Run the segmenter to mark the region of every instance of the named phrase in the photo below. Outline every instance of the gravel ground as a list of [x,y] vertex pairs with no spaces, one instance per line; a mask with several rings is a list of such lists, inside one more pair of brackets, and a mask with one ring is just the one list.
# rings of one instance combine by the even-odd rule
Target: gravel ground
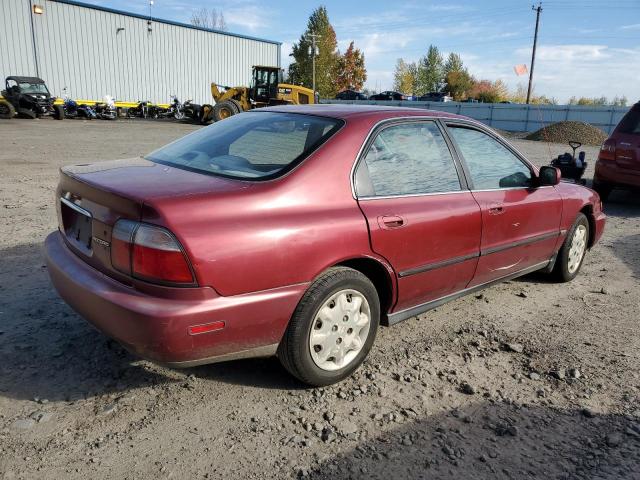
[[[199,127],[169,123],[136,121],[94,122],[40,120],[0,121],[0,479],[50,479],[279,478],[596,479],[640,479],[640,336],[638,332],[640,257],[640,202],[630,194],[615,193],[605,208],[610,218],[602,241],[588,255],[580,276],[570,284],[557,286],[535,275],[496,286],[478,295],[461,299],[391,328],[383,328],[366,363],[353,377],[331,388],[306,389],[289,377],[275,359],[239,361],[180,371],[163,368],[134,357],[90,327],[59,299],[49,282],[41,251],[45,235],[56,228],[53,193],[60,165],[135,156],[148,151]],[[543,163],[567,149],[564,145],[514,140],[514,144],[535,162]],[[586,148],[591,179],[597,148]]]

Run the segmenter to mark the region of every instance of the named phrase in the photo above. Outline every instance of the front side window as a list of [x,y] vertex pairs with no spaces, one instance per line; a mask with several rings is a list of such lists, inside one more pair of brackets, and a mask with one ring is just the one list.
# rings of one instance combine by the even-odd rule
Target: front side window
[[491,136],[481,131],[471,128],[456,126],[449,126],[449,130],[456,142],[467,164],[474,189],[479,190],[486,190],[506,188],[526,188],[531,186],[532,174],[530,168],[507,148]]
[[215,123],[209,127],[201,129],[149,154],[146,158],[152,161],[197,172],[242,179],[265,179],[274,178],[285,173],[309,155],[340,128],[342,121],[336,119],[309,115],[272,112],[246,112]]
[[[459,191],[461,186],[452,156],[438,126],[432,121],[409,123],[391,126],[383,129],[376,137],[358,168],[367,170],[370,181],[370,190],[363,196],[387,196],[436,193]],[[364,194],[358,189],[359,195]]]

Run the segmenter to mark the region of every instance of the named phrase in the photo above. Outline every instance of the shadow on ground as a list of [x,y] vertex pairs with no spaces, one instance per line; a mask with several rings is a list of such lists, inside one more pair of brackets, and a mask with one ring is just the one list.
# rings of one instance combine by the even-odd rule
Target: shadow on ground
[[[123,391],[142,386],[178,381],[181,376],[174,370],[162,368],[141,360],[93,328],[59,298],[49,280],[40,244],[27,244],[0,250],[0,395],[21,399],[73,400]],[[272,389],[296,389],[304,387],[291,378],[275,358],[236,361],[204,366],[182,371],[207,380]]]
[[364,479],[528,479],[640,479],[640,419],[613,415],[597,415],[590,412],[559,410],[547,407],[525,407],[485,401],[463,410],[453,410],[421,418],[403,418],[403,424],[385,434],[359,442],[355,449],[325,460],[310,472],[300,472],[312,479],[333,479],[337,478]]

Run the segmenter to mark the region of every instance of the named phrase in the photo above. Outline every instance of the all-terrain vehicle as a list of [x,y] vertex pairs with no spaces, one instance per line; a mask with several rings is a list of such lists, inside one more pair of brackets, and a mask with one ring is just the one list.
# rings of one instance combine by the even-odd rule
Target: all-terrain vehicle
[[45,83],[42,79],[36,77],[10,76],[5,79],[5,90],[1,91],[2,99],[0,102],[0,118],[12,118],[16,113],[21,116],[33,119],[43,116],[50,115],[59,120],[64,119],[64,109],[62,105],[53,105],[57,97],[52,97]]

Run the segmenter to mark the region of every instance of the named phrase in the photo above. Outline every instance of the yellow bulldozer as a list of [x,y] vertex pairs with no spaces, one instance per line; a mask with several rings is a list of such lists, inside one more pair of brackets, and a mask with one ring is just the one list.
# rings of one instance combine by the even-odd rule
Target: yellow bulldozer
[[208,123],[212,120],[219,121],[241,112],[266,106],[281,105],[313,104],[318,103],[313,90],[296,85],[283,83],[283,70],[277,67],[259,66],[254,66],[252,72],[252,81],[250,87],[240,86],[232,87],[211,83],[211,92],[216,105],[203,104],[201,108],[200,119],[202,123]]

